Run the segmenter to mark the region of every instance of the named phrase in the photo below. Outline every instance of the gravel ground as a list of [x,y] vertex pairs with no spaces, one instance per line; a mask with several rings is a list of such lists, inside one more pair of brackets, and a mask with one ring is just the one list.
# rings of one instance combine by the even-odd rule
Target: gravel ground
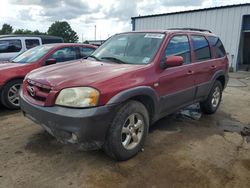
[[123,162],[116,162],[107,157],[102,151],[91,151],[85,152],[80,150],[73,145],[64,145],[59,143],[41,128],[29,120],[23,117],[19,111],[8,111],[4,108],[0,108],[0,187],[6,188],[17,187],[31,188],[36,187],[59,188],[70,187],[150,187],[154,188],[161,187],[232,187],[250,188],[250,145],[248,136],[241,136],[242,128],[250,125],[250,73],[233,73],[229,85],[223,94],[223,100],[217,113],[211,116],[203,115],[197,120],[179,114],[167,117],[157,122],[151,129],[145,145],[145,150],[129,161]]

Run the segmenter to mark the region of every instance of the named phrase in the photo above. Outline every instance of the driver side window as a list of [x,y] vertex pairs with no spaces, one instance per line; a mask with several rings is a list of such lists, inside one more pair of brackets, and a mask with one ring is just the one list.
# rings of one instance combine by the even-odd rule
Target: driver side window
[[62,48],[58,50],[51,55],[49,59],[56,59],[56,61],[57,63],[62,62],[69,61],[77,59],[76,50],[76,48],[72,47],[64,47],[66,48]]
[[185,35],[176,35],[178,36],[174,36],[170,41],[165,51],[165,57],[174,56],[182,56],[184,61],[184,64],[189,64],[191,61],[191,57],[189,41],[187,36]]

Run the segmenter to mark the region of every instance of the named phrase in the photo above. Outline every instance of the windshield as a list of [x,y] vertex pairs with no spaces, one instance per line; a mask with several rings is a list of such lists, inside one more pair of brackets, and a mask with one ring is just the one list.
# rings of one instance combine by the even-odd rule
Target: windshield
[[88,59],[103,61],[111,61],[116,63],[135,64],[148,64],[152,61],[162,42],[166,34],[158,33],[128,33],[126,34],[119,34],[114,36],[107,41],[94,52]]
[[31,63],[35,62],[46,54],[49,50],[53,48],[53,46],[38,46],[26,51],[18,56],[12,60],[12,62],[17,63],[23,63],[23,64],[27,63]]

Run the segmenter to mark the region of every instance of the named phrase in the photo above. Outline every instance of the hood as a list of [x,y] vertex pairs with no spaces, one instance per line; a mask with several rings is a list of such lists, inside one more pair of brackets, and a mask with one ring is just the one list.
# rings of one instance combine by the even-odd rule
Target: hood
[[140,68],[145,67],[145,65],[131,65],[127,64],[107,63],[108,62],[103,63],[98,61],[83,60],[85,61],[79,61],[72,63],[57,64],[50,66],[37,69],[28,74],[27,78],[42,84],[52,87],[66,88],[67,87],[88,86],[92,86],[96,83],[102,82],[106,80],[111,79],[126,73],[136,70]]
[[2,61],[1,63],[0,61],[0,71],[7,70],[15,68],[19,68],[25,66],[26,64],[17,63],[13,63],[7,62]]

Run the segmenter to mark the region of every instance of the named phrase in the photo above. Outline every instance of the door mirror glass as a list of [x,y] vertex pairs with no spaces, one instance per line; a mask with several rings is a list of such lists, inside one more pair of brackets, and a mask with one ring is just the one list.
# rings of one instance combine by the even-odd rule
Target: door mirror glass
[[45,65],[49,65],[56,64],[57,60],[56,62],[56,59],[48,59],[47,61],[46,59]]
[[182,56],[169,56],[168,58],[167,56],[165,63],[166,63],[166,67],[170,67],[181,66],[182,65],[184,61]]

